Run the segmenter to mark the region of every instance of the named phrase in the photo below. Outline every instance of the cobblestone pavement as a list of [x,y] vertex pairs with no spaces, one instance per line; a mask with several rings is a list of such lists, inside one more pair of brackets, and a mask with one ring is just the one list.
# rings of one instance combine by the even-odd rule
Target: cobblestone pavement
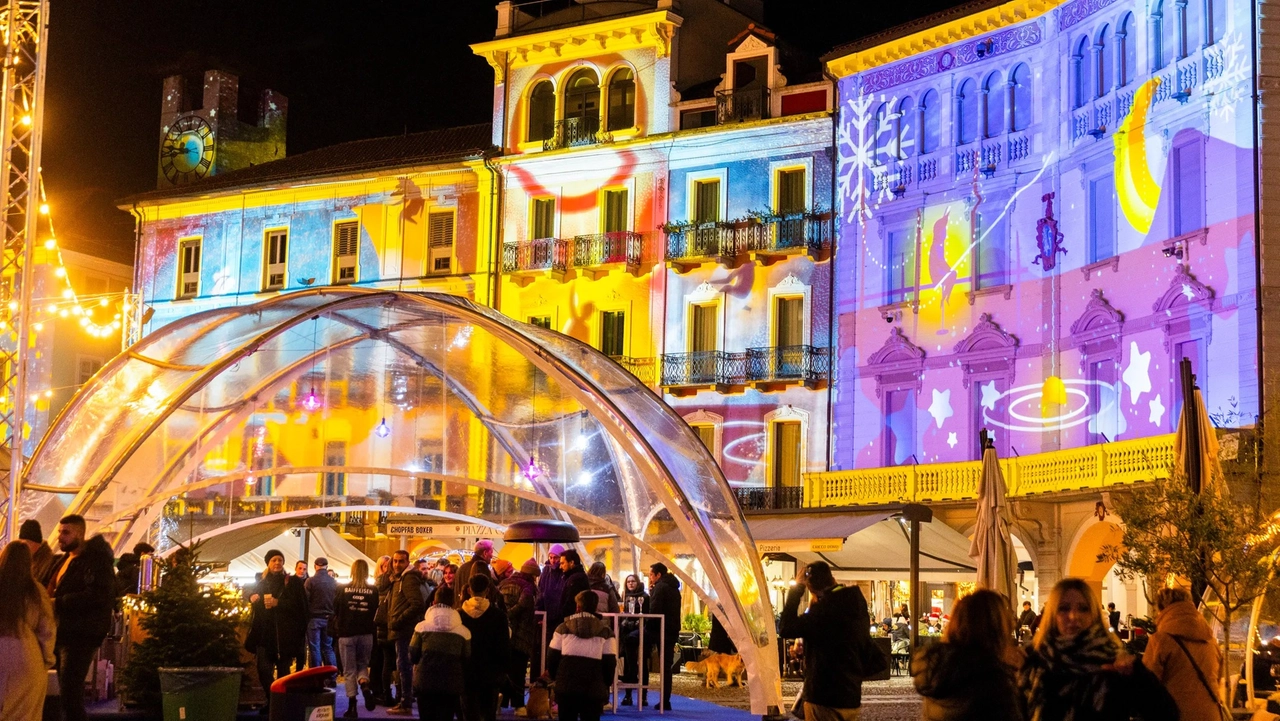
[[[903,721],[918,719],[921,711],[920,698],[914,691],[909,677],[895,677],[887,681],[870,682],[863,684],[863,706],[862,721]],[[704,687],[702,677],[687,673],[682,673],[673,678],[673,693],[710,701],[724,706],[749,709],[749,697],[745,688],[731,687],[708,689]],[[785,698],[794,699],[800,690],[800,682],[787,680],[783,682],[783,693]]]

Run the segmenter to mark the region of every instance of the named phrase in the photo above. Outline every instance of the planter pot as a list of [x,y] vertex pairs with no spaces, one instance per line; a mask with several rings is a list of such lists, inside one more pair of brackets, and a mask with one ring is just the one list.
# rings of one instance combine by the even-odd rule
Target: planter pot
[[163,706],[163,721],[235,721],[243,669],[236,667],[196,667],[192,668],[159,668]]

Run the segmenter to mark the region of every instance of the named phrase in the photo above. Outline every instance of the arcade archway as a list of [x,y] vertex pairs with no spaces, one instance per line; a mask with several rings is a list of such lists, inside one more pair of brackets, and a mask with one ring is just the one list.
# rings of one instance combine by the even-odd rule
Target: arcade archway
[[[522,516],[550,515],[617,536],[637,550],[677,568],[675,556],[691,556],[702,566],[701,583],[685,576],[685,586],[719,612],[753,676],[750,691],[755,713],[781,706],[772,612],[746,523],[718,467],[688,426],[637,379],[598,351],[561,334],[517,322],[455,296],[327,287],[279,296],[256,304],[200,312],[157,330],[99,372],[56,420],[28,466],[22,516],[52,519],[64,511],[81,513],[120,550],[143,538],[163,542],[209,532],[208,524],[227,525],[302,509],[323,514],[360,506],[410,503],[503,524]],[[203,517],[203,527],[173,519]],[[650,543],[659,533],[676,542]]]

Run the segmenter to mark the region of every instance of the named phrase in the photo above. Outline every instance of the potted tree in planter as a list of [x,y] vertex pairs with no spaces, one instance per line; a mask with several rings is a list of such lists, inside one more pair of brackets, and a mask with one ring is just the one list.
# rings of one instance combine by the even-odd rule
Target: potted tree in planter
[[245,604],[233,590],[198,583],[209,569],[198,564],[197,546],[180,548],[166,561],[158,588],[142,593],[138,601],[142,607],[140,625],[147,637],[133,648],[123,678],[131,699],[150,712],[159,712],[163,705],[164,719],[235,719],[242,672],[239,657],[238,627],[246,612]]

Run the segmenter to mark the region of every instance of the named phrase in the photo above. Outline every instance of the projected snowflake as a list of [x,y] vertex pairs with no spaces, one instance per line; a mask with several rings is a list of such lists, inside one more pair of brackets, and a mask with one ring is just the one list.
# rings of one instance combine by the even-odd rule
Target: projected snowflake
[[1203,90],[1208,99],[1210,111],[1218,120],[1226,120],[1234,113],[1238,103],[1245,98],[1251,90],[1250,75],[1250,54],[1240,33],[1233,31],[1225,36],[1221,41],[1206,51],[1206,75],[1213,71],[1217,72],[1203,84]]

